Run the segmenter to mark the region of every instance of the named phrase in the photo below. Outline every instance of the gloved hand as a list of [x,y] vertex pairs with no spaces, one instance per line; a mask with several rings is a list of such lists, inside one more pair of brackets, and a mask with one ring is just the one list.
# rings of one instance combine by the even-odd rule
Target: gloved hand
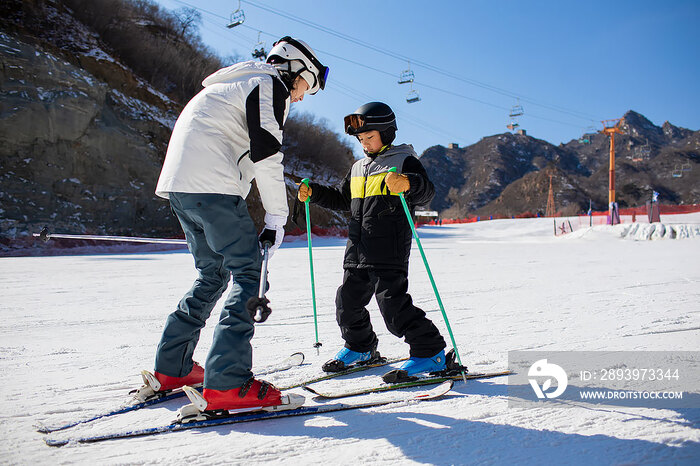
[[304,202],[309,198],[310,198],[312,193],[312,189],[304,183],[301,183],[298,190],[297,197],[299,201]]
[[259,240],[262,254],[264,251],[264,243],[268,242],[271,244],[269,248],[269,258],[271,258],[274,252],[278,249],[282,242],[284,237],[284,225],[287,219],[283,216],[273,215],[265,213],[265,227],[259,236]]
[[393,193],[400,193],[408,191],[410,188],[410,184],[408,176],[394,172],[389,172],[385,178],[385,183],[388,189]]

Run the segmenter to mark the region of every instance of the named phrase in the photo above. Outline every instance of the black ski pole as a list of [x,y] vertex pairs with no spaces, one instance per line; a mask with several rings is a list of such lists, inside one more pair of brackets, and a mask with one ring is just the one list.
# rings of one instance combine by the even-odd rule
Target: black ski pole
[[249,298],[246,305],[247,309],[255,323],[265,322],[271,313],[272,312],[268,305],[269,305],[269,300],[265,296],[267,285],[267,270],[269,258],[269,248],[272,244],[268,241],[263,243],[264,250],[263,259],[258,296]]

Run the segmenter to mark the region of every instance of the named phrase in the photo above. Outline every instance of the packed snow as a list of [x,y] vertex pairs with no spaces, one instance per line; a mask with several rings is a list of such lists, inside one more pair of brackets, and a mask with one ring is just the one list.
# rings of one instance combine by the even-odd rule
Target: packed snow
[[[0,259],[3,291],[0,354],[0,401],[0,464],[499,464],[700,464],[700,409],[657,409],[550,400],[525,408],[508,405],[508,377],[456,383],[449,395],[437,400],[320,415],[247,423],[93,444],[72,444],[59,448],[46,446],[35,425],[54,425],[95,415],[128,402],[127,392],[140,384],[139,371],[152,368],[154,353],[165,320],[195,277],[192,258],[185,250],[148,253],[10,258]],[[593,227],[555,238],[550,219],[522,219],[421,227],[418,231],[464,363],[474,372],[507,369],[509,351],[700,351],[700,238],[660,236],[654,241],[621,235],[621,227]],[[320,351],[316,352],[306,238],[288,240],[270,261],[270,297],[273,313],[268,321],[258,325],[253,339],[255,371],[299,350],[307,356],[304,365],[265,378],[280,387],[318,375],[322,364],[343,345],[334,317],[334,295],[341,281],[344,238],[313,238]],[[173,420],[184,399],[51,433],[50,438],[68,438],[163,424]],[[416,304],[424,309],[449,341],[448,333],[415,242],[410,269],[410,291]],[[373,300],[370,309],[383,356],[407,356],[407,345],[387,332]],[[384,368],[318,386],[347,388],[378,384]],[[204,361],[220,304],[201,336],[195,359]],[[700,224],[700,213],[683,218],[689,230]],[[396,392],[369,397],[395,396]],[[675,224],[670,216],[663,223]]]

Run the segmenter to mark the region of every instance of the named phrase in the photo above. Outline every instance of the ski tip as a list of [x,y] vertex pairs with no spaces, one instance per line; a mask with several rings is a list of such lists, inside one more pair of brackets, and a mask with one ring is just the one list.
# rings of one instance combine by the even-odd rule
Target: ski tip
[[448,380],[443,382],[439,385],[427,391],[416,396],[416,399],[430,399],[439,397],[449,392],[453,388],[454,382],[453,380]]
[[289,358],[296,362],[298,361],[298,365],[300,365],[304,362],[305,358],[305,356],[303,352],[294,352]]
[[61,447],[67,445],[69,442],[69,440],[62,440],[46,438],[44,440],[46,445],[48,446],[55,447]]
[[53,430],[42,424],[38,424],[34,426],[36,430],[38,433],[47,434],[51,432]]
[[302,386],[303,389],[315,395],[319,395],[319,393],[317,391],[312,388],[308,386]]

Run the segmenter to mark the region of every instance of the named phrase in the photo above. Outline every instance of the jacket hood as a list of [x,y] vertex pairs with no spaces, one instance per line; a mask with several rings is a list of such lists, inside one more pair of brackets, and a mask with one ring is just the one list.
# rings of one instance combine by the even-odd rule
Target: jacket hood
[[208,76],[202,81],[202,85],[206,87],[213,84],[220,83],[225,83],[232,82],[248,75],[261,74],[266,74],[274,76],[279,76],[277,69],[272,65],[258,61],[252,60],[251,61],[241,62],[221,69]]

